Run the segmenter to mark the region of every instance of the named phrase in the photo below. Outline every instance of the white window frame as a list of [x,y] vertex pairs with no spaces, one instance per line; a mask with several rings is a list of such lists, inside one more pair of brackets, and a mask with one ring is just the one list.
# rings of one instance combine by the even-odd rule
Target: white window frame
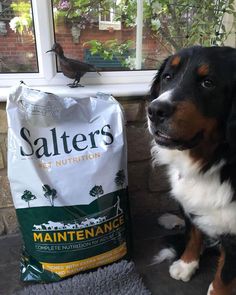
[[[46,53],[52,46],[54,42],[53,21],[51,2],[50,0],[32,0],[33,13],[35,30],[38,61],[39,73],[14,73],[0,74],[0,87],[8,87],[14,85],[22,79],[27,85],[36,86],[65,85],[72,81],[67,78],[61,73],[57,73],[56,68],[56,61],[54,53]],[[142,83],[144,84],[149,83],[149,84],[156,72],[155,70],[140,70],[136,71],[124,71],[102,72],[101,76],[96,73],[88,73],[81,79],[81,83],[85,85],[92,85],[97,84],[101,85],[112,84],[138,84]],[[138,6],[142,5],[143,0],[137,0]]]

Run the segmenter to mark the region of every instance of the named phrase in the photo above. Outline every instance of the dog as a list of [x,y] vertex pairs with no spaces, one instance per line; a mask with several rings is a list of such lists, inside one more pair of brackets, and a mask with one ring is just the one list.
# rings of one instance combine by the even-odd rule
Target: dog
[[178,201],[185,215],[186,227],[186,245],[179,259],[173,262],[169,269],[170,276],[176,280],[188,281],[198,268],[204,236],[220,241],[220,256],[217,270],[214,278],[209,287],[207,295],[231,295],[236,277],[236,49],[228,47],[207,47],[195,46],[183,49],[165,60],[154,78],[150,91],[151,100],[147,108],[148,128],[153,138],[152,152],[154,160],[162,164],[167,164],[172,196]]

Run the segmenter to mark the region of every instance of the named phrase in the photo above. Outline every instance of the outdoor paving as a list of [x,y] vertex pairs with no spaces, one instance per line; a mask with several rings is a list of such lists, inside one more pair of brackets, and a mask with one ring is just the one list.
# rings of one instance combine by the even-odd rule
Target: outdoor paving
[[[214,275],[214,270],[216,266],[216,257],[215,253],[204,255],[201,260],[200,269],[192,279],[190,282],[185,283],[171,279],[168,272],[168,263],[163,263],[159,265],[150,265],[152,261],[152,257],[157,253],[160,246],[160,238],[166,232],[158,226],[155,216],[149,216],[133,220],[133,237],[134,243],[133,252],[134,256],[133,257],[138,271],[141,275],[145,284],[154,295],[205,295],[207,292],[208,286]],[[0,261],[0,295],[8,295],[13,294],[13,292],[25,286],[25,283],[19,282],[19,262],[21,247],[21,239],[19,235],[0,237],[0,246],[1,250]],[[136,295],[142,295],[140,294],[133,294]]]

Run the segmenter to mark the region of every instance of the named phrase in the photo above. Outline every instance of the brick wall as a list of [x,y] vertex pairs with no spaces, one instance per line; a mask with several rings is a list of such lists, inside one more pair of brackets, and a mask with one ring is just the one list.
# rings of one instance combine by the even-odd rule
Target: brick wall
[[[0,72],[38,72],[37,62],[37,58],[35,46],[35,42],[33,33],[25,34],[20,35],[11,30],[7,24],[7,35],[0,35]],[[124,29],[116,31],[102,31],[97,28],[86,28],[86,30],[82,30],[77,44],[73,40],[70,26],[63,23],[55,26],[56,41],[62,45],[66,56],[82,60],[84,57],[84,53],[86,46],[83,46],[85,42],[95,39],[101,42],[117,39],[119,43],[129,40],[132,40],[135,45],[136,32],[135,28],[131,29]],[[157,59],[162,61],[168,53],[167,47],[162,46],[162,40],[161,36],[158,38],[153,38],[148,31],[144,34],[143,41],[143,55],[145,58],[145,68],[156,68]]]
[[[129,186],[131,210],[131,215],[135,217],[138,215],[151,214],[164,211],[169,210],[174,208],[175,204],[169,201],[167,194],[169,187],[165,175],[164,167],[152,168],[150,152],[150,138],[146,128],[145,109],[145,104],[144,100],[140,98],[132,99],[126,99],[122,98],[120,101],[124,108],[126,114],[127,122],[128,159]],[[0,235],[18,233],[18,225],[15,212],[12,201],[7,174],[7,124],[5,108],[6,107],[5,103],[0,103]]]
[[26,34],[20,35],[11,30],[8,24],[7,29],[7,35],[0,35],[0,71],[5,72],[9,72],[10,70],[13,72],[38,72],[36,52],[34,38],[33,34]]
[[[65,52],[65,56],[81,59],[83,59],[84,55],[84,51],[87,46],[83,44],[91,40],[97,40],[103,43],[108,40],[118,40],[118,44],[124,42],[128,40],[132,40],[134,45],[136,41],[136,28],[130,28],[119,30],[109,31],[102,31],[97,28],[86,28],[86,30],[82,30],[79,39],[79,43],[74,43],[73,40],[70,26],[63,25],[57,24],[55,33],[56,41],[61,44]],[[168,46],[162,46],[163,41],[161,36],[155,38],[150,34],[149,30],[145,29],[144,31],[142,49],[143,57],[145,60],[145,69],[155,69],[157,62],[162,60],[169,54],[169,50]],[[131,46],[132,49],[136,46]]]

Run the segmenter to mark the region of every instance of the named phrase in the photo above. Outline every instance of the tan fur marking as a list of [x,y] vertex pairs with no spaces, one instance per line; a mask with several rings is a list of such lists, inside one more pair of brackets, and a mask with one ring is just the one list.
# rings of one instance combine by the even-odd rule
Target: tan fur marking
[[176,55],[177,56],[174,56],[171,62],[171,66],[178,66],[181,60],[180,56]]
[[173,133],[172,137],[187,141],[192,139],[198,132],[203,131],[204,133],[204,137],[200,144],[196,147],[190,150],[190,155],[194,162],[199,162],[200,165],[204,165],[205,162],[208,162],[216,148],[220,139],[218,128],[217,120],[213,118],[208,118],[202,115],[195,105],[190,101],[186,101],[178,103],[176,110],[171,123],[171,129]]
[[202,243],[203,237],[202,239],[202,234],[196,227],[192,227],[190,234],[190,238],[187,244],[184,252],[181,257],[181,261],[182,259],[185,263],[189,263],[193,261],[198,261],[201,251],[202,247]]
[[197,72],[200,76],[204,76],[208,75],[209,71],[209,65],[205,64],[202,65],[198,68]]
[[235,280],[229,284],[225,286],[221,278],[221,274],[222,270],[225,260],[225,254],[222,248],[218,264],[217,273],[216,271],[215,277],[213,283],[213,289],[210,294],[211,295],[231,295],[233,288],[234,286],[235,288]]

